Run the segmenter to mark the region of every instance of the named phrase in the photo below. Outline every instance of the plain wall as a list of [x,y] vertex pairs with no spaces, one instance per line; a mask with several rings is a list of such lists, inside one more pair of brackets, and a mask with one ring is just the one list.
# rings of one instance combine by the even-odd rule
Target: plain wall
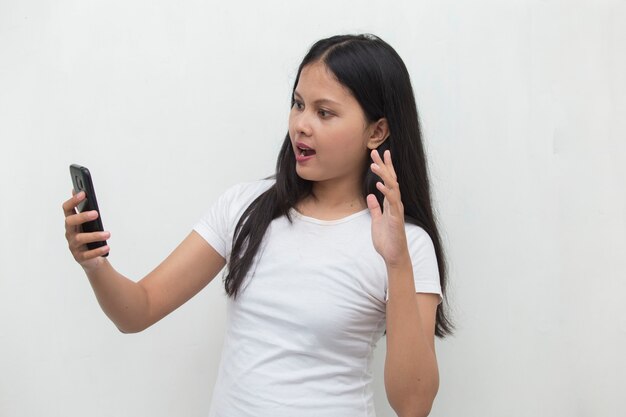
[[[230,185],[271,175],[287,126],[289,95],[299,62],[315,40],[338,33],[373,32],[396,48],[410,71],[424,133],[435,203],[450,268],[449,300],[457,329],[454,337],[436,341],[441,382],[432,417],[619,416],[625,408],[626,294],[626,144],[626,50],[626,1],[318,1],[314,2],[86,1],[0,1],[0,417],[45,416],[207,416],[219,361],[225,323],[225,294],[218,278],[185,305],[141,334],[122,335],[100,309],[81,267],[72,258],[65,239],[61,204],[72,195],[68,165],[76,162],[92,169],[105,229],[111,231],[109,262],[124,275],[137,281],[151,271],[181,242],[212,202]],[[375,385],[378,417],[394,416],[386,400],[383,381],[385,338],[376,348]]]

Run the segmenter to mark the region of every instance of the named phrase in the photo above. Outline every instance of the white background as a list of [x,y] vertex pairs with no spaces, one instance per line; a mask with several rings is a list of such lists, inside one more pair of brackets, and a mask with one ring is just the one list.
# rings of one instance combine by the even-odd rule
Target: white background
[[[372,32],[389,42],[403,58],[410,72],[424,131],[436,206],[450,266],[450,301],[458,328],[454,337],[436,342],[442,383],[431,414],[438,417],[531,416],[621,416],[625,408],[626,272],[626,134],[626,1],[369,1],[261,2],[0,0],[0,417],[45,416],[207,416],[219,360],[225,320],[225,296],[218,278],[193,299],[144,333],[121,335],[100,309],[84,274],[67,249],[61,205],[72,193],[68,165],[76,162],[92,169],[105,229],[111,231],[109,260],[118,271],[135,281],[141,279],[172,251],[221,192],[234,183],[272,174],[277,153],[286,132],[290,92],[299,62],[314,41],[337,33]],[[386,401],[382,376],[385,348],[384,337],[376,349],[375,385],[378,417],[395,415]]]

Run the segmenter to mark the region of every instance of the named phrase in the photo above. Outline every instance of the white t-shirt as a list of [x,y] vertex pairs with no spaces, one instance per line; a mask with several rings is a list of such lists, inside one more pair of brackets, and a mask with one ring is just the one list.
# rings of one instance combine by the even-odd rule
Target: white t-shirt
[[[210,408],[209,417],[375,417],[370,364],[374,348],[385,330],[385,310],[387,298],[387,278],[384,260],[374,249],[371,237],[371,219],[368,208],[338,220],[326,221],[305,216],[292,209],[292,225],[285,216],[275,219],[269,226],[252,268],[244,281],[236,300],[228,297],[227,324],[220,366]],[[230,255],[233,233],[238,219],[251,202],[274,183],[273,179],[241,183],[227,189],[193,227],[215,250],[227,259]],[[407,223],[406,230],[417,292],[438,293],[442,301],[435,250],[429,236],[421,227]]]

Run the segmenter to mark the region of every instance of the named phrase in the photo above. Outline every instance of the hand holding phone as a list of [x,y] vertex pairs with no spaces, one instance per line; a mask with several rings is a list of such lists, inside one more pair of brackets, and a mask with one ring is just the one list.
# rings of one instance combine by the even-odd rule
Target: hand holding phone
[[[85,237],[83,238],[90,240],[85,243],[88,249],[92,250],[107,246],[106,239],[93,240],[103,236],[104,229],[100,212],[97,201],[95,190],[90,172],[86,167],[73,163],[70,167],[70,172],[74,188],[74,195],[84,190],[85,196],[77,205],[74,199],[70,200],[63,205],[67,218],[68,210],[71,209],[70,216],[72,212],[76,214],[73,207],[77,207],[79,214],[85,213],[80,219],[74,220],[79,222],[80,230],[85,234],[90,233],[89,238]],[[87,212],[95,211],[98,213],[97,218],[90,221]],[[105,254],[99,254],[104,257],[108,256],[108,246]],[[74,200],[74,206],[71,206],[71,200]]]

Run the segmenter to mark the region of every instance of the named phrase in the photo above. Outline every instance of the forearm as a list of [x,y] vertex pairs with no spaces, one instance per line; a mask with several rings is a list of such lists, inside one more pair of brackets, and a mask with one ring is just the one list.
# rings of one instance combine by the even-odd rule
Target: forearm
[[386,391],[390,404],[400,416],[427,415],[437,392],[439,383],[438,369],[434,349],[431,342],[427,340],[418,308],[412,266],[409,258],[395,267],[387,267],[389,298],[386,309],[387,349],[384,374]]
[[90,270],[84,269],[94,291],[99,304],[106,315],[112,320],[119,330],[125,333],[131,333],[143,330],[146,326],[149,307],[147,294],[142,286],[117,272],[107,260],[103,259],[102,263],[96,268]]

